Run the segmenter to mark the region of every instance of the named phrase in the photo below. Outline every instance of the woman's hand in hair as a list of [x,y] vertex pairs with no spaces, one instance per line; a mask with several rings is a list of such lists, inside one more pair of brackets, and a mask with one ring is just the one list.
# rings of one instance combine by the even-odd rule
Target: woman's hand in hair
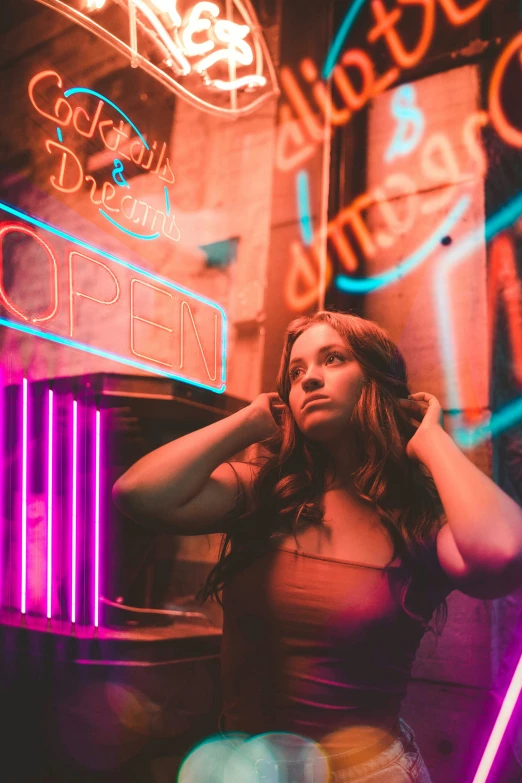
[[428,393],[419,392],[411,395],[406,399],[400,399],[399,401],[407,414],[416,430],[413,436],[409,441],[406,448],[406,454],[411,459],[418,460],[417,452],[416,450],[419,444],[431,430],[444,429],[444,418],[442,408],[439,402],[435,396]]
[[249,411],[259,433],[259,439],[262,440],[267,438],[276,433],[281,425],[282,417],[284,411],[287,407],[276,392],[261,393],[253,400],[249,407]]

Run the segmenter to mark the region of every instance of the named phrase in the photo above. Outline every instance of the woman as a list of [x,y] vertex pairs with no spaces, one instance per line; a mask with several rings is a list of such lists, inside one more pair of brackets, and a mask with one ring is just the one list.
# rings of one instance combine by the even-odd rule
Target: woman
[[[427,783],[431,781],[410,728],[398,715],[418,645],[435,611],[438,632],[446,614],[446,596],[454,589],[485,599],[506,595],[521,586],[522,509],[463,455],[443,428],[442,410],[433,394],[409,394],[404,359],[390,338],[377,324],[354,315],[330,310],[295,319],[287,328],[276,393],[260,394],[246,409],[160,448],[140,460],[116,483],[113,493],[116,504],[133,519],[181,534],[224,533],[219,559],[198,596],[203,601],[213,594],[223,605],[222,682],[224,708],[220,727],[247,750],[247,738],[262,736],[271,749],[272,769],[265,777],[275,781]],[[261,440],[267,454],[245,462],[230,462],[232,456]],[[308,738],[320,752],[312,760]]]

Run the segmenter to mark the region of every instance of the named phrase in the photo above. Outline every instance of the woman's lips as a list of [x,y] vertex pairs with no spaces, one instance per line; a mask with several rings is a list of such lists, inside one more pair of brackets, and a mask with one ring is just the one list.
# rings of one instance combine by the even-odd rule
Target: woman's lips
[[329,398],[317,398],[319,399],[312,400],[306,403],[304,406],[303,410],[305,410],[310,406],[316,404],[324,403],[329,402]]

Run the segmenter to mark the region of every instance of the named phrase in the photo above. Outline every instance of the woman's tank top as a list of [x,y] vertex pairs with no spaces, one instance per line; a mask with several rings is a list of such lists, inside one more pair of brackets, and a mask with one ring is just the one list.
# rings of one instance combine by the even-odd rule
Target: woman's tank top
[[[404,573],[401,566],[383,567],[308,554],[281,547],[267,552],[234,576],[222,593],[224,616],[221,662],[224,726],[226,730],[257,734],[265,732],[293,732],[326,743],[331,751],[365,746],[395,724],[406,689],[416,652],[425,630],[422,623],[410,617],[399,604]],[[424,600],[423,615],[429,621],[438,602],[449,593],[447,588],[435,603],[432,598]]]

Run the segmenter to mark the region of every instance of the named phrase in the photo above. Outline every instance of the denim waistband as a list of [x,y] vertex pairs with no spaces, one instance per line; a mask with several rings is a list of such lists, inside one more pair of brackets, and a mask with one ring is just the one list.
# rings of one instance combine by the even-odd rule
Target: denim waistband
[[378,740],[356,751],[350,750],[343,752],[332,754],[325,753],[328,759],[337,759],[341,761],[346,765],[355,766],[365,762],[379,755],[392,745],[402,733],[402,729],[398,720],[390,731]]
[[[279,778],[279,772],[284,768],[286,777],[291,781],[295,778],[300,780],[302,774],[308,783],[345,783],[350,783],[379,770],[395,762],[414,739],[414,732],[400,717],[391,732],[381,739],[360,750],[328,755],[317,742],[318,751],[315,755],[305,754],[304,758],[292,760],[288,759],[261,758],[257,759],[250,758],[260,783],[271,783]],[[222,736],[227,738],[219,726]]]
[[343,766],[331,771],[331,778],[329,778],[329,783],[350,783],[361,780],[391,765],[401,757],[406,749],[414,742],[414,731],[400,718],[398,722],[400,729],[400,733],[388,747],[367,761],[354,765]]

